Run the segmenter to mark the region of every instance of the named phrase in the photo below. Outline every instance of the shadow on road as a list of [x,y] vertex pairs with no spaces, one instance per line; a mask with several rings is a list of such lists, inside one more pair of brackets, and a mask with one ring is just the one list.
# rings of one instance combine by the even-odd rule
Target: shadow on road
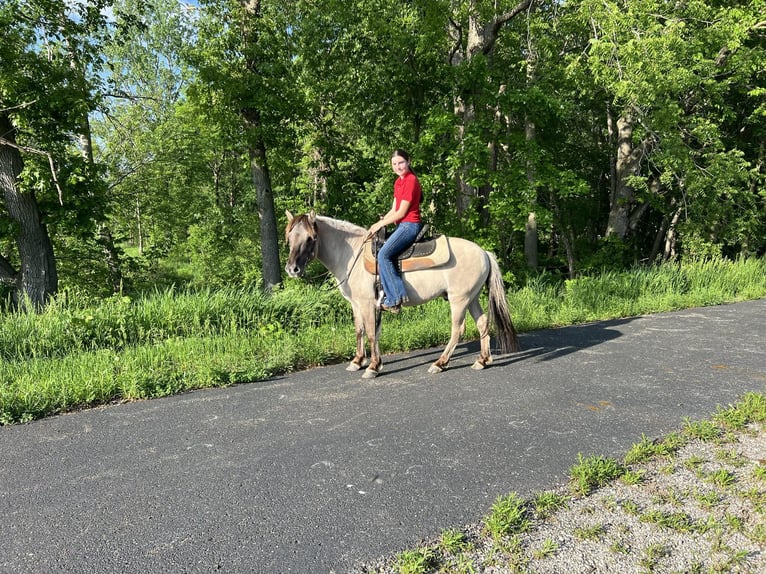
[[[629,323],[637,318],[634,317],[538,331],[521,334],[520,339],[522,351],[506,355],[497,355],[498,349],[493,349],[494,366],[504,366],[534,358],[541,361],[548,361],[616,339],[622,335],[618,327]],[[384,358],[385,368],[381,375],[400,373],[415,367],[420,361],[424,364],[435,361],[442,352],[442,348],[433,348],[405,354],[390,355]],[[480,352],[479,341],[469,341],[458,346],[451,360],[450,369],[454,370],[471,367],[472,362],[460,361],[465,358],[471,359]],[[396,369],[393,365],[400,365]]]

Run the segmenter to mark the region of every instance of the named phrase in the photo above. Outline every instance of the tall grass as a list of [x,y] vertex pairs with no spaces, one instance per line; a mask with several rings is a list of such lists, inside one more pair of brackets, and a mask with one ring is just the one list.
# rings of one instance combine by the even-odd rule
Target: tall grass
[[[355,340],[350,306],[330,283],[316,288],[299,281],[288,281],[286,287],[269,295],[245,290],[163,291],[139,298],[116,297],[92,303],[63,295],[39,314],[11,313],[0,315],[0,424],[12,424],[74,409],[116,401],[144,399],[200,388],[263,380],[276,374],[347,359],[354,354]],[[766,260],[751,259],[734,262],[721,260],[647,268],[559,282],[543,275],[508,295],[516,326],[520,331],[756,298],[766,297]],[[385,353],[445,344],[449,336],[449,304],[441,299],[418,308],[408,309],[398,316],[386,316],[380,346]],[[466,338],[476,337],[475,327],[469,319]]]

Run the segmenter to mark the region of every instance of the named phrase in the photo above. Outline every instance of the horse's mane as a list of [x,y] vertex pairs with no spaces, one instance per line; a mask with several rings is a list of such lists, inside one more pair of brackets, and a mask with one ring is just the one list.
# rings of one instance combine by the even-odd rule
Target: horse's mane
[[366,233],[366,229],[360,226],[344,220],[336,219],[325,216],[317,215],[317,219],[332,227],[349,234],[356,235]]

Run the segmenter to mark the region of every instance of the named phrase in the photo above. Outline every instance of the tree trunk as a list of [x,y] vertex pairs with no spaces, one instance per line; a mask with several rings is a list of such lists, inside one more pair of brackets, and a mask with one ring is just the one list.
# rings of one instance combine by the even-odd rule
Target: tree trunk
[[[270,290],[281,283],[281,266],[279,260],[279,235],[277,229],[273,192],[267,160],[266,145],[260,132],[262,128],[261,111],[244,105],[240,112],[248,132],[248,148],[252,178],[257,194],[258,211],[260,220],[260,231],[262,262],[262,272],[265,289]],[[259,69],[256,47],[260,39],[256,23],[261,17],[261,0],[240,0],[246,14],[245,18],[253,20],[244,22],[242,40],[242,50],[246,57],[246,71],[251,74],[257,74]]]
[[677,243],[677,226],[682,213],[682,209],[680,206],[674,213],[667,230],[664,249],[663,258],[664,261],[671,261],[675,260],[677,253],[676,247]]
[[611,194],[610,211],[605,235],[624,239],[629,235],[631,224],[631,216],[636,203],[636,199],[634,189],[630,183],[629,178],[639,173],[640,161],[644,152],[643,147],[634,148],[632,140],[634,120],[631,114],[627,113],[617,119],[617,148]]
[[[537,211],[536,173],[535,164],[529,152],[536,148],[536,125],[529,113],[525,113],[525,140],[528,152],[526,162],[526,171],[530,202],[528,218],[526,225],[524,248],[526,263],[529,268],[536,271],[539,267],[538,246],[539,241],[536,210]],[[530,35],[528,39],[526,65],[526,86],[529,90],[536,83],[537,59],[536,48]]]
[[278,236],[273,194],[266,156],[266,148],[261,140],[256,145],[249,148],[251,170],[253,181],[257,191],[257,199],[260,224],[262,267],[264,286],[269,290],[281,283],[281,269],[279,257]]
[[41,221],[40,213],[34,193],[24,193],[19,191],[16,184],[18,176],[23,168],[23,161],[19,150],[15,146],[14,129],[7,114],[0,113],[0,133],[11,145],[0,143],[0,185],[10,217],[17,225],[16,242],[22,269],[13,277],[9,277],[11,267],[7,261],[0,265],[0,276],[15,281],[14,300],[23,304],[26,300],[35,308],[40,309],[57,290],[57,272],[53,250],[46,227]]

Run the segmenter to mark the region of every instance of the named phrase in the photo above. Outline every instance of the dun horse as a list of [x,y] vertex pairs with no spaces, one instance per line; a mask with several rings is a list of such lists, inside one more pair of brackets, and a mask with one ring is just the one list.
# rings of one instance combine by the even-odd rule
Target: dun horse
[[[490,328],[494,327],[502,354],[519,351],[518,338],[510,316],[500,270],[495,257],[472,242],[459,238],[448,238],[451,253],[447,262],[437,267],[405,272],[403,278],[409,300],[407,306],[419,305],[437,297],[445,297],[451,305],[451,337],[439,359],[429,367],[429,373],[438,373],[446,368],[464,330],[466,310],[470,313],[476,323],[480,338],[480,355],[471,368],[482,369],[492,363],[490,348]],[[355,371],[364,367],[366,362],[365,335],[370,340],[371,357],[363,378],[373,378],[382,370],[382,364],[379,347],[380,322],[376,307],[375,275],[366,270],[362,262],[361,253],[368,234],[366,229],[348,222],[317,215],[312,211],[308,214],[295,216],[287,210],[288,221],[285,232],[289,251],[286,271],[290,277],[301,277],[311,259],[317,258],[337,280],[340,291],[352,306],[356,335],[356,354],[346,370]],[[485,283],[489,293],[489,319],[480,305],[479,297]]]

